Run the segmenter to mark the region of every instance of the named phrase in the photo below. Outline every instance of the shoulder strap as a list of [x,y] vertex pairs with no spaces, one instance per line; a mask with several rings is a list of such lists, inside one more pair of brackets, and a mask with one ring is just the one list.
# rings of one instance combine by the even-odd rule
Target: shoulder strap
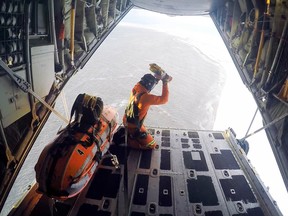
[[141,128],[143,121],[145,117],[140,121],[139,117],[139,113],[138,104],[140,100],[140,99],[146,92],[142,92],[137,94],[136,92],[132,92],[132,95],[130,96],[130,100],[126,108],[125,112],[127,120],[130,123],[136,124],[139,130]]
[[137,105],[142,95],[143,95],[148,92],[142,92],[136,95],[137,102],[136,100],[137,103]]
[[[78,116],[80,111],[81,114],[82,112],[82,104],[85,94],[79,94],[75,100],[72,107],[70,115],[69,126],[72,120],[73,115],[75,114],[75,116]],[[80,123],[80,119],[76,119],[77,123],[79,121]]]
[[100,97],[92,96],[89,95],[84,93],[85,94],[79,94],[76,99],[72,107],[70,117],[69,126],[71,122],[73,116],[75,113],[75,120],[79,125],[83,116],[83,120],[88,122],[92,124],[97,123],[101,114],[103,110],[103,102],[101,98]]

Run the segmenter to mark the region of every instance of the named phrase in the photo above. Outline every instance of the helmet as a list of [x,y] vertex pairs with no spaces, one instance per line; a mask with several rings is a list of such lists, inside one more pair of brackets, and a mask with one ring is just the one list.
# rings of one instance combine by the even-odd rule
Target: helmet
[[146,74],[141,78],[140,83],[140,84],[146,88],[149,92],[155,87],[158,82],[158,78],[157,80],[152,74]]

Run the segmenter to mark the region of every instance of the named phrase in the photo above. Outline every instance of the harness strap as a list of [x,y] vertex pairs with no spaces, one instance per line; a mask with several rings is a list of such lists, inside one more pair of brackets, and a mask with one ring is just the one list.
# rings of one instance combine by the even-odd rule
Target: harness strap
[[[78,124],[80,124],[83,114],[83,112],[87,109],[91,111],[94,119],[95,119],[96,123],[98,122],[103,109],[103,103],[101,98],[100,97],[92,96],[88,95],[84,93],[85,94],[79,94],[76,99],[72,107],[70,117],[69,124],[71,123],[73,115],[75,114],[75,119]],[[83,109],[84,107],[84,111]]]
[[[69,126],[72,120],[72,118],[74,114],[74,112],[76,116],[80,114],[81,116],[82,114],[82,102],[85,94],[79,94],[76,99],[72,107],[70,115]],[[77,122],[79,123],[81,119],[76,119]],[[79,118],[79,116],[77,117]]]
[[133,96],[131,98],[127,107],[126,108],[125,113],[127,120],[127,122],[136,124],[137,128],[140,129],[143,123],[146,116],[146,113],[142,120],[139,119],[139,113],[138,104],[140,100],[140,98],[147,92],[143,92],[136,94],[136,92],[133,92]]

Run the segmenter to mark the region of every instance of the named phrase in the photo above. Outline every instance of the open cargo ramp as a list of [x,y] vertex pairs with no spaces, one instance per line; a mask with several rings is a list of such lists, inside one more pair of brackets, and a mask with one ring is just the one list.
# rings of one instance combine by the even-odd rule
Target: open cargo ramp
[[[159,149],[143,151],[130,149],[123,146],[111,145],[110,152],[118,156],[121,168],[117,169],[112,165],[110,158],[104,158],[89,184],[78,197],[64,202],[54,202],[54,215],[69,215],[73,216],[88,215],[127,215],[134,216],[157,215],[162,216],[205,215],[282,215],[280,211],[250,163],[243,149],[237,143],[233,130],[221,131],[201,131],[173,129],[151,128],[150,131],[159,145]],[[31,215],[46,214],[51,216],[47,197],[42,196],[31,212]],[[22,211],[14,211],[14,215],[20,215]]]

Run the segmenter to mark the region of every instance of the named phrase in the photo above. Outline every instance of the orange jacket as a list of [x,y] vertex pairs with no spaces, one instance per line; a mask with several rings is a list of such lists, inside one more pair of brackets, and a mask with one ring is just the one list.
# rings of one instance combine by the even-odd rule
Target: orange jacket
[[[146,115],[149,109],[150,105],[157,105],[164,104],[168,102],[169,94],[168,84],[167,83],[162,85],[162,94],[161,96],[157,96],[149,93],[145,87],[144,87],[139,83],[137,83],[132,90],[131,97],[134,91],[135,93],[136,91],[136,95],[141,93],[145,92],[140,98],[139,103],[138,101],[139,117],[139,121],[143,121],[142,120]],[[124,114],[124,118],[123,119],[125,123],[126,121],[126,117]]]

